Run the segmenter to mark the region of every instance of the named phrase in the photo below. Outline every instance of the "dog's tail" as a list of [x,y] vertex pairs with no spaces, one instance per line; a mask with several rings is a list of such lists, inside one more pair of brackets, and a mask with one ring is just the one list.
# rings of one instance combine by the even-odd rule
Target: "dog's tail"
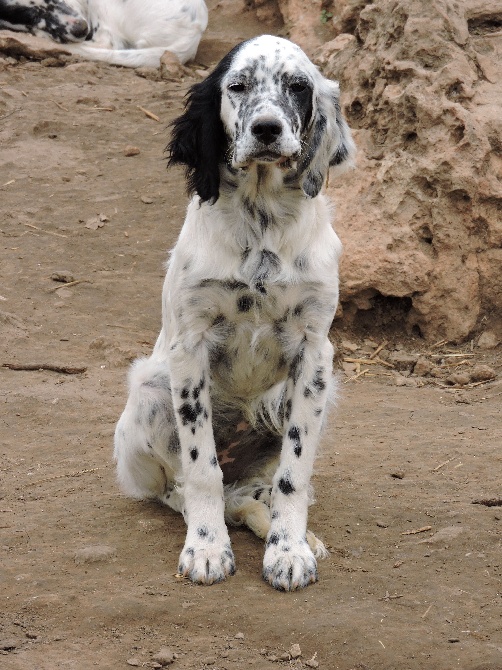
[[89,44],[67,44],[64,48],[74,54],[89,60],[100,61],[115,65],[134,68],[139,67],[150,67],[159,68],[161,57],[165,51],[169,51],[177,56],[182,64],[194,58],[198,44],[194,47],[192,46],[188,49],[182,50],[164,46],[160,46],[132,49],[114,49],[94,47]]

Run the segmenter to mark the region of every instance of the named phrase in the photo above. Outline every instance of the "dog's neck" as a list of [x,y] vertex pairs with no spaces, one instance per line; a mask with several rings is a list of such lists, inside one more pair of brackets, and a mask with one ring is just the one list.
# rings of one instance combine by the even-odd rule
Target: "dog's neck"
[[221,219],[236,222],[237,226],[229,226],[228,230],[232,229],[237,237],[239,245],[243,248],[252,247],[261,247],[265,242],[269,243],[272,238],[284,239],[285,235],[292,234],[295,223],[303,218],[301,213],[314,206],[314,199],[308,198],[301,188],[299,179],[294,177],[296,170],[294,166],[262,163],[251,163],[246,169],[237,169],[222,165],[220,173],[220,187],[219,198],[213,206],[219,210]]

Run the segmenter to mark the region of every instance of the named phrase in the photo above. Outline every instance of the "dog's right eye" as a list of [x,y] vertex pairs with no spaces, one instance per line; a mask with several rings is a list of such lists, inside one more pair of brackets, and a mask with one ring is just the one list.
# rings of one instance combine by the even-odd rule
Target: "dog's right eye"
[[246,87],[245,83],[241,82],[237,82],[228,85],[228,90],[232,92],[233,93],[240,93],[245,91]]

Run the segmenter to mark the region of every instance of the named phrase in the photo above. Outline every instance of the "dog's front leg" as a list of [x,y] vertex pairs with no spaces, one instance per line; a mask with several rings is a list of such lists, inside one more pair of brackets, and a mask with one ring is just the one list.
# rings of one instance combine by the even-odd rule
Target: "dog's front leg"
[[286,387],[284,434],[279,466],[273,480],[271,503],[271,526],[267,537],[263,568],[263,578],[278,590],[294,590],[305,586],[317,580],[317,564],[306,538],[309,495],[309,485],[332,376],[333,346],[326,340],[319,346],[307,341],[303,343],[291,365]]
[[203,343],[189,349],[179,340],[174,343],[170,353],[173,401],[180,443],[183,479],[184,517],[187,524],[187,532],[185,544],[180,556],[178,569],[179,573],[200,584],[210,584],[221,581],[235,572],[235,563],[224,518],[223,475],[217,459],[213,432],[210,393],[210,369],[207,349]]

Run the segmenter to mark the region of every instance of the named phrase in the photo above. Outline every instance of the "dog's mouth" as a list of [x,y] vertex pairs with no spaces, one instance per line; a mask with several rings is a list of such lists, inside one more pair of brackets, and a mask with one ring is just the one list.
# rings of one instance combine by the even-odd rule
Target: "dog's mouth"
[[235,168],[246,170],[253,164],[259,164],[274,165],[283,170],[289,170],[296,167],[296,156],[285,156],[279,153],[268,150],[266,150],[249,157],[246,161],[239,164],[234,164]]

